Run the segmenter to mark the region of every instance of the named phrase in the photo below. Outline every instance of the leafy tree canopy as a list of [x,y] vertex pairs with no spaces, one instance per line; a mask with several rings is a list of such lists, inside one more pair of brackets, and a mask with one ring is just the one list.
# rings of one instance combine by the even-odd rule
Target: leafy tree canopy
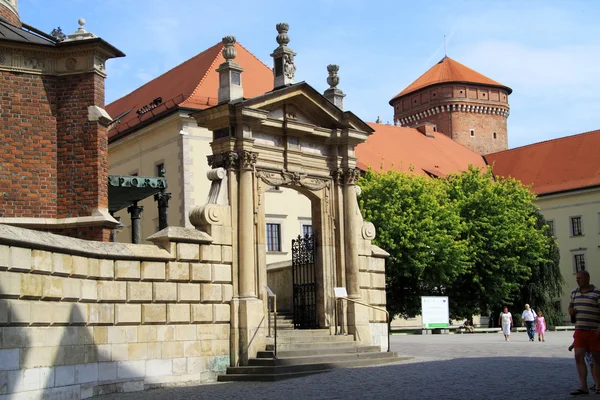
[[[548,301],[561,291],[560,273],[551,256],[552,242],[545,233],[545,225],[534,202],[534,195],[519,182],[513,179],[494,179],[490,170],[471,167],[466,171],[440,179],[430,179],[423,176],[392,171],[377,173],[370,171],[358,182],[361,187],[360,204],[365,218],[376,225],[378,233],[375,243],[390,253],[386,271],[388,308],[392,314],[410,318],[421,313],[420,295],[449,295],[451,318],[462,318],[486,312],[517,301],[526,286],[533,293],[546,292]],[[545,277],[530,284],[541,275]]]

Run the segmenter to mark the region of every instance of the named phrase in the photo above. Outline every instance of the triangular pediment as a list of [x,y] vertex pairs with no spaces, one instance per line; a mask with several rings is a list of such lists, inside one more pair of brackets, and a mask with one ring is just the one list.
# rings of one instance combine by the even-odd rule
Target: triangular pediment
[[248,99],[243,102],[243,107],[264,112],[267,119],[279,120],[313,127],[317,129],[349,129],[371,133],[372,129],[363,121],[350,112],[341,110],[308,84],[303,82],[272,91],[263,95]]

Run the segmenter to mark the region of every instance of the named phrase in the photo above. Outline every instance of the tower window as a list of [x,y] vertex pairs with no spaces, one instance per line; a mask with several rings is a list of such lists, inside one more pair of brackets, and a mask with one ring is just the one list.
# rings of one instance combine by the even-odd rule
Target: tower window
[[434,126],[433,129],[434,132],[437,132],[437,126]]
[[493,132],[493,139],[497,139],[497,135],[496,132]]
[[475,131],[474,129],[470,129],[470,136],[473,137],[475,136]]

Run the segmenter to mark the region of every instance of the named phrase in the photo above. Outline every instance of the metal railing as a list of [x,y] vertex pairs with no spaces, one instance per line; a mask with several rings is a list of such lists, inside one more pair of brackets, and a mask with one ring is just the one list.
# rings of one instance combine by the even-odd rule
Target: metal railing
[[267,337],[271,337],[271,307],[273,310],[274,332],[273,336],[274,340],[274,359],[278,358],[277,357],[277,307],[276,294],[274,294],[268,286],[264,286],[267,292],[268,300],[267,304],[268,314],[268,333]]
[[[387,334],[388,332],[387,339],[387,352],[390,352],[390,336],[391,332],[389,312],[385,309],[380,307],[374,306],[367,303],[345,297],[338,297],[337,296],[336,301],[344,300],[358,304],[363,305],[370,308],[385,312],[386,316]],[[337,313],[337,305],[336,307],[336,315]],[[342,327],[342,332],[343,330],[343,325],[341,325]],[[336,320],[337,322],[337,317]]]

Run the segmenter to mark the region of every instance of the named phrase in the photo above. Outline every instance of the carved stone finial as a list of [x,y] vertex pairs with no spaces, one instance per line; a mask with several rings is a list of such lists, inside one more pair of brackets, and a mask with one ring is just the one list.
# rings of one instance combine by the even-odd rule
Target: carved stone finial
[[378,124],[381,124],[382,122],[382,121],[379,116],[378,116],[376,121],[374,121]]
[[67,37],[69,41],[74,40],[79,40],[95,38],[96,36],[85,29],[84,26],[86,23],[85,19],[81,18],[78,21],[79,27],[75,33],[68,35],[67,36]]
[[327,66],[327,68],[329,75],[327,79],[327,82],[330,86],[330,88],[335,89],[336,87],[339,83],[339,75],[338,77],[339,66],[337,65],[331,64]]
[[287,33],[289,29],[289,24],[287,23],[279,23],[275,26],[279,34],[277,35],[276,39],[278,44],[282,47],[286,46],[290,42],[290,38]]
[[226,61],[230,61],[234,59],[237,55],[237,52],[234,46],[236,42],[236,38],[233,36],[226,36],[222,38],[222,43],[225,45],[222,51],[222,54]]

